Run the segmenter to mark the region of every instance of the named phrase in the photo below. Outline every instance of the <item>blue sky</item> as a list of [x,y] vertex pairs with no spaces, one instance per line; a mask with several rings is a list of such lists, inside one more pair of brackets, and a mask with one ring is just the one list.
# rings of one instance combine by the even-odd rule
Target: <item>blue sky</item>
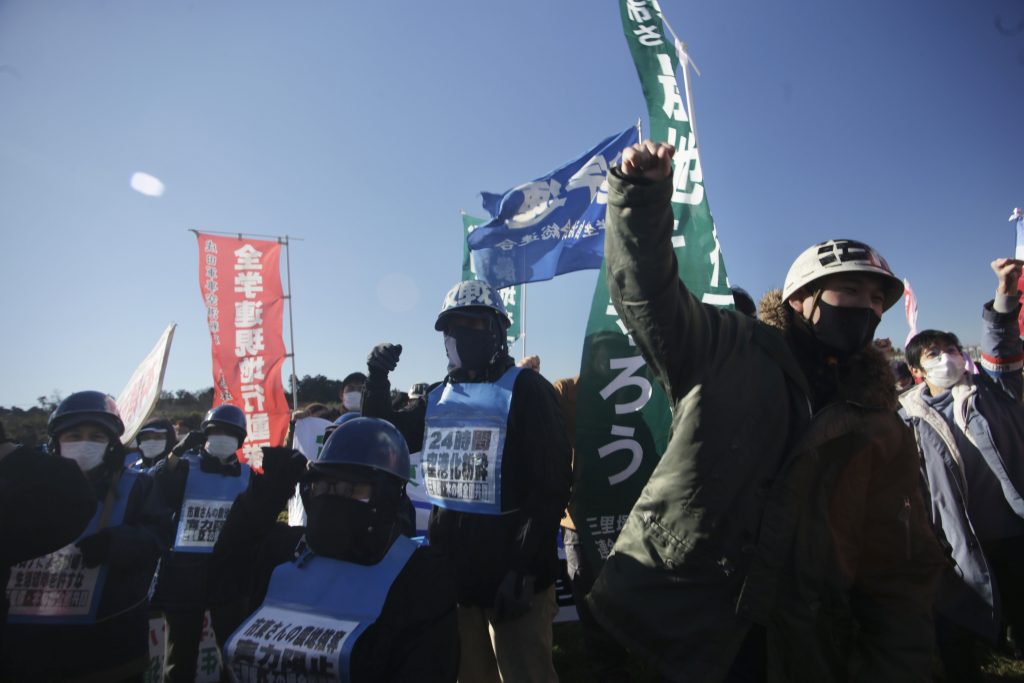
[[[169,321],[178,325],[164,387],[197,389],[211,385],[209,335],[198,285],[196,243],[189,229],[294,235],[292,262],[297,372],[338,378],[363,366],[370,347],[387,339],[406,347],[393,381],[400,387],[441,378],[446,365],[441,339],[431,326],[444,293],[461,273],[461,208],[479,215],[479,190],[502,191],[556,167],[647,113],[614,3],[589,0],[482,2],[21,2],[0,2],[0,287],[5,294],[0,352],[0,405],[29,407],[39,395],[93,388],[117,394]],[[967,342],[979,339],[980,306],[994,288],[989,261],[1012,252],[1011,208],[1023,204],[1024,2],[1016,0],[806,2],[738,0],[663,2],[661,7],[702,71],[693,93],[706,186],[731,281],[759,294],[778,285],[800,249],[827,237],[858,237],[876,246],[919,293],[922,326],[953,329]],[[527,350],[542,355],[542,371],[551,379],[576,373],[596,271],[585,271],[527,288]],[[135,171],[149,172],[166,183],[163,197],[145,197],[128,187]],[[886,316],[879,331],[902,344],[907,325],[898,307]]]

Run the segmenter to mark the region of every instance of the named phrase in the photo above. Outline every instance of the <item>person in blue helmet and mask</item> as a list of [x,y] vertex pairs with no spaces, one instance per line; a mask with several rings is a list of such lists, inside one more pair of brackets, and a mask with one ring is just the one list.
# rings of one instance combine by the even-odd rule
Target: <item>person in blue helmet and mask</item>
[[[292,674],[296,680],[443,683],[456,681],[459,647],[454,586],[450,565],[437,549],[419,545],[403,534],[399,514],[410,469],[408,449],[401,434],[386,421],[369,418],[351,418],[332,431],[319,455],[307,465],[304,457],[288,449],[264,448],[265,477],[270,485],[240,495],[215,548],[216,579],[225,584],[243,582],[250,587],[250,603],[257,608],[228,639],[224,650],[226,667],[235,680],[276,680]],[[277,521],[277,513],[298,481],[308,518],[306,527],[289,527]]]
[[255,481],[250,467],[238,460],[237,453],[247,435],[246,419],[242,409],[230,404],[222,404],[210,410],[202,423],[200,432],[189,432],[172,450],[171,455],[152,470],[164,497],[174,514],[175,531],[173,541],[165,550],[153,598],[154,606],[163,610],[167,624],[167,647],[165,680],[194,682],[205,611],[209,608],[214,632],[220,644],[245,614],[246,608],[241,600],[208,589],[208,566],[214,545],[235,498]]
[[445,297],[435,324],[448,359],[448,375],[422,398],[397,412],[391,406],[389,373],[397,366],[402,346],[387,343],[376,346],[368,357],[368,378],[363,398],[363,414],[388,420],[400,428],[408,443],[421,449],[421,478],[432,505],[428,526],[428,541],[453,561],[458,592],[461,647],[460,680],[557,682],[551,656],[553,616],[558,612],[553,587],[560,570],[555,539],[572,483],[571,452],[557,397],[551,384],[532,369],[516,367],[507,350],[506,333],[510,322],[498,291],[483,281],[469,280],[456,284]]
[[176,433],[174,427],[170,421],[165,419],[152,419],[145,423],[137,434],[136,439],[138,446],[139,457],[128,466],[135,469],[145,472],[167,457],[177,443]]
[[77,541],[55,552],[15,565],[6,586],[10,605],[0,664],[3,680],[20,681],[106,681],[141,680],[148,658],[147,595],[164,540],[169,532],[169,514],[148,475],[124,468],[124,451],[119,439],[125,429],[113,398],[101,392],[87,391],[73,393],[60,403],[48,421],[51,452],[76,462],[91,486],[96,500],[91,519]]

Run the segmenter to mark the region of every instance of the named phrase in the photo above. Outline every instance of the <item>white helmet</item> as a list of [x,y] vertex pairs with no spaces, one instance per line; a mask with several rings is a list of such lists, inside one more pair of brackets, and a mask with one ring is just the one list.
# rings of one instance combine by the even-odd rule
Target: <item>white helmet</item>
[[448,291],[443,302],[441,310],[435,323],[435,330],[443,330],[446,318],[453,313],[468,312],[476,310],[489,310],[497,317],[506,330],[510,327],[511,321],[507,313],[500,292],[488,283],[478,280],[466,280],[456,284]]
[[898,301],[903,294],[904,288],[903,282],[895,276],[885,259],[875,250],[867,244],[857,241],[845,239],[836,239],[816,244],[802,252],[793,263],[787,274],[783,290],[783,299],[787,300],[794,292],[818,280],[832,275],[844,273],[866,273],[880,276],[884,288],[885,300],[884,309],[888,309]]

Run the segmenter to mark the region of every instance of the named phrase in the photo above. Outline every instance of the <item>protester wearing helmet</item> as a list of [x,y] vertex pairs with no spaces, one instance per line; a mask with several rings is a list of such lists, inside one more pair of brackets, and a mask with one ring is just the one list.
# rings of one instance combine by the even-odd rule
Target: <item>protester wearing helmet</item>
[[[336,428],[327,439],[319,455],[305,467],[305,458],[289,449],[264,448],[265,477],[270,486],[240,495],[215,549],[218,583],[243,582],[252,588],[250,604],[259,606],[228,640],[225,649],[226,666],[236,680],[272,680],[285,673],[321,674],[323,680],[447,682],[456,681],[459,645],[452,570],[438,549],[420,546],[401,533],[400,510],[410,472],[408,448],[400,433],[384,420],[354,417]],[[277,522],[277,513],[298,481],[308,518],[306,527],[290,527]],[[281,651],[280,657],[263,657],[269,645]],[[274,624],[291,625],[277,637]]]
[[[23,562],[13,568],[6,588],[10,604],[0,669],[9,680],[121,680],[142,675],[148,660],[147,594],[170,519],[149,476],[124,468],[120,437],[125,430],[113,398],[98,391],[85,391],[72,394],[60,403],[48,421],[52,452],[76,462],[91,486],[94,497],[88,523],[76,542],[44,557]],[[77,504],[71,499],[69,513],[74,515]],[[55,501],[62,510],[66,502]]]
[[556,395],[550,384],[533,370],[516,367],[507,350],[506,331],[510,323],[499,293],[485,282],[470,280],[456,284],[446,295],[434,328],[441,333],[448,362],[447,378],[401,411],[391,409],[389,372],[396,367],[402,346],[382,343],[373,349],[368,359],[368,380],[364,393],[363,414],[386,419],[400,428],[408,443],[421,450],[423,484],[433,504],[428,526],[429,542],[453,560],[458,593],[461,646],[460,680],[557,680],[551,660],[552,620],[556,610],[553,583],[559,572],[555,538],[571,485],[571,454]]
[[853,240],[828,240],[800,254],[786,278],[784,293],[771,292],[761,301],[760,320],[700,302],[680,279],[673,244],[673,147],[648,141],[624,151],[622,165],[610,171],[605,247],[609,292],[620,318],[674,405],[672,438],[633,509],[588,598],[595,616],[627,646],[652,660],[669,680],[919,681],[930,680],[934,643],[931,613],[936,581],[944,560],[928,524],[919,486],[918,461],[912,433],[898,420],[891,370],[870,342],[881,314],[899,299],[903,286],[874,248]]
[[983,306],[982,373],[974,375],[967,371],[962,346],[954,333],[925,329],[907,344],[906,357],[911,372],[921,383],[900,396],[901,416],[913,428],[922,456],[922,470],[931,501],[932,521],[937,533],[950,548],[955,565],[945,571],[937,603],[937,636],[948,680],[980,680],[980,661],[974,646],[979,637],[993,642],[1000,633],[1000,611],[1020,646],[1024,644],[1024,591],[1020,583],[1024,555],[1024,407],[1021,403],[1024,353],[1018,325],[1020,307],[1018,287],[1022,261],[1001,258],[991,263],[998,282],[995,298]]
[[[0,422],[0,587],[13,588],[9,583],[12,566],[55,551],[73,542],[80,537],[96,510],[96,495],[78,465],[66,458],[29,448],[9,438]],[[8,598],[6,590],[0,597],[0,652],[3,651],[3,631],[8,609]],[[3,664],[0,660],[0,677],[3,677]]]
[[175,429],[171,422],[165,419],[153,419],[145,423],[136,436],[140,456],[130,467],[142,471],[147,471],[168,456],[178,441]]
[[167,649],[165,678],[169,681],[194,681],[205,610],[210,611],[214,632],[220,645],[247,611],[242,601],[208,590],[210,555],[229,511],[237,495],[247,489],[254,478],[250,466],[238,461],[237,454],[247,434],[246,416],[241,409],[231,404],[222,404],[210,410],[201,424],[201,432],[190,432],[173,448],[170,456],[152,470],[163,495],[174,514],[175,534],[162,562],[152,603],[164,611],[167,624]]

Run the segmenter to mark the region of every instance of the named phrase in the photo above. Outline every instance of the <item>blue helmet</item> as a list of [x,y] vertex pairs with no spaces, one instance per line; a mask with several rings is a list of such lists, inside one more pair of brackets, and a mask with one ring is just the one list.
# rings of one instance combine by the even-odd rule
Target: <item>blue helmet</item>
[[410,463],[408,447],[403,436],[393,425],[383,419],[360,417],[356,416],[335,429],[328,437],[320,453],[309,465],[310,472],[330,475],[337,466],[356,466],[365,467],[392,475],[404,483],[410,480]]
[[113,437],[120,437],[125,431],[116,403],[112,397],[100,391],[82,391],[71,394],[60,403],[48,420],[47,431],[50,436],[55,438],[57,434],[77,425],[85,423],[98,424]]
[[211,409],[206,415],[201,425],[201,431],[206,435],[212,427],[223,427],[236,434],[240,441],[244,441],[247,435],[247,424],[245,415],[241,409],[231,404],[222,404]]
[[349,412],[342,415],[335,420],[333,424],[337,426],[344,424],[349,421],[361,417],[361,412]]

